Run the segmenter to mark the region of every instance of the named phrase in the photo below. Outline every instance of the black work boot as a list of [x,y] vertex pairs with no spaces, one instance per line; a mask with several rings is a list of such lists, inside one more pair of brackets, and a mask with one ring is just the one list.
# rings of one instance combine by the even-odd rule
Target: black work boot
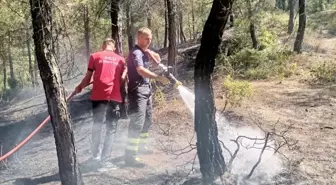
[[125,166],[130,167],[142,168],[146,165],[145,164],[141,162],[141,161],[133,151],[126,150],[125,157]]

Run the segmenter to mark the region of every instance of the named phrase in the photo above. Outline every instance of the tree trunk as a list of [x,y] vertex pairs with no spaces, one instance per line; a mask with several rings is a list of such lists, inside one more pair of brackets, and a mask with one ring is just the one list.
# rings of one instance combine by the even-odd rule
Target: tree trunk
[[286,10],[286,0],[276,0],[276,8],[283,10]]
[[189,39],[190,40],[192,40],[193,36],[192,35],[191,23],[190,19],[190,15],[189,14],[187,15],[188,25]]
[[249,26],[249,30],[252,42],[253,47],[254,49],[258,49],[259,44],[257,39],[255,27],[254,20],[253,18],[255,13],[253,11],[252,4],[251,0],[246,0],[247,8],[248,8],[249,22],[250,22]]
[[10,70],[10,75],[11,81],[13,81],[14,83],[15,79],[14,70],[12,57],[11,52],[11,43],[12,45],[11,40],[11,36],[9,30],[8,33],[8,40],[9,38],[8,43],[8,58]]
[[292,34],[294,27],[294,9],[296,0],[289,0],[289,12],[290,10],[289,15],[288,30],[288,34]]
[[192,18],[192,31],[193,39],[197,38],[196,37],[195,28],[195,20],[194,5],[194,0],[191,0],[191,4]]
[[133,29],[134,31],[133,26],[133,22],[134,22],[132,13],[131,4],[133,2],[129,1],[126,4],[125,10],[126,12],[126,27],[127,25],[126,29],[128,41],[128,47],[130,51],[133,48],[134,44]]
[[7,69],[6,64],[6,59],[4,59],[3,62],[3,90],[6,90],[7,86],[7,72],[6,67]]
[[120,8],[120,0],[111,0],[111,7],[110,14],[112,26],[112,38],[115,40],[116,44],[116,50],[115,50],[117,54],[122,55],[122,44],[121,29],[122,27],[118,24],[121,24],[121,21],[118,19],[122,18],[119,16]]
[[147,19],[147,26],[150,30],[152,27],[151,18],[150,14],[148,15],[146,16],[148,16]]
[[[176,26],[175,29],[175,33],[176,31],[175,36],[176,34],[175,40],[176,38],[176,44],[179,45],[180,43],[180,33],[179,26]],[[179,25],[178,22],[177,24]]]
[[36,52],[34,52],[34,80],[35,86],[39,86],[38,77],[38,64],[36,54]]
[[159,36],[159,30],[157,29],[155,29],[155,32],[156,44],[155,46],[158,47],[160,47],[161,43],[161,40]]
[[185,43],[186,42],[186,38],[183,30],[183,14],[181,10],[179,13],[179,23],[180,35],[181,43]]
[[325,7],[324,0],[319,0],[319,6],[321,11],[324,11],[325,9]]
[[60,74],[60,70],[57,66],[52,50],[52,31],[51,27],[52,21],[51,12],[53,3],[48,0],[30,0],[30,5],[33,29],[33,36],[35,47],[35,53],[36,55],[46,97],[48,106],[48,111],[51,118],[52,127],[53,127],[57,153],[58,158],[59,172],[62,185],[82,185],[83,183],[76,156],[76,151],[74,141],[74,136],[71,122],[69,117],[68,110],[65,99],[65,92]]
[[83,8],[85,10],[83,11],[84,17],[83,15],[84,21],[84,36],[86,49],[86,53],[87,61],[89,60],[91,51],[90,50],[90,35],[89,18],[89,9],[87,4],[85,4]]
[[200,168],[205,184],[209,184],[217,177],[223,175],[225,168],[225,162],[219,142],[217,125],[215,117],[216,109],[214,103],[214,99],[211,76],[213,72],[215,64],[215,60],[221,41],[221,37],[223,34],[225,26],[231,12],[232,0],[214,0],[209,16],[205,24],[201,40],[201,45],[196,58],[194,78],[195,82],[195,113],[194,111],[195,119],[195,129],[197,136],[197,152],[200,163]]
[[301,53],[302,45],[304,38],[306,23],[305,3],[305,0],[299,0],[299,25],[296,38],[294,45],[294,51]]
[[259,46],[255,31],[255,27],[254,23],[250,22],[249,29],[250,34],[252,41],[253,47],[254,49],[258,49],[258,44]]
[[30,40],[29,28],[27,28],[26,31],[26,38],[27,52],[28,56],[29,68],[30,79],[33,87],[35,86],[34,79],[33,65],[32,62],[31,55]]
[[175,19],[176,11],[175,0],[167,0],[168,15],[169,31],[169,39],[168,64],[170,66],[172,66],[172,73],[175,74],[175,67],[176,49],[176,24]]
[[282,0],[282,10],[286,10],[287,8],[286,1],[288,0]]
[[166,48],[168,44],[168,17],[167,6],[167,2],[168,1],[164,0],[165,10],[165,25],[164,40],[164,44],[163,48]]

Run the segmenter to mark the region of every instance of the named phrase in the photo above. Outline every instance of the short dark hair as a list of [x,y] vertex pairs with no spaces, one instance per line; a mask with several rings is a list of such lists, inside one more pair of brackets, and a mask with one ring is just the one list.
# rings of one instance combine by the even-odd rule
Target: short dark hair
[[106,38],[104,42],[102,43],[105,45],[111,45],[111,44],[115,45],[115,43],[114,39],[110,38]]

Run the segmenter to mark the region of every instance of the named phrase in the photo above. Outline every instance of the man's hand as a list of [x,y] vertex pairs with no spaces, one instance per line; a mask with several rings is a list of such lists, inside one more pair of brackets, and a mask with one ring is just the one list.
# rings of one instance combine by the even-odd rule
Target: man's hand
[[166,85],[170,83],[169,79],[163,76],[158,76],[154,79],[160,82],[165,85]]
[[75,89],[75,94],[77,94],[81,92],[82,90],[82,88],[79,84]]

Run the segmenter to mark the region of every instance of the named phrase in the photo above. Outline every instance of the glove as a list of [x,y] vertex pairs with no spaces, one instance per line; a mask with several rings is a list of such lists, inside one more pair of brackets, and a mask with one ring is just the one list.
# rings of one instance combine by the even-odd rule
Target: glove
[[177,87],[183,84],[179,81],[176,81],[176,83],[174,85],[175,88],[179,88]]

